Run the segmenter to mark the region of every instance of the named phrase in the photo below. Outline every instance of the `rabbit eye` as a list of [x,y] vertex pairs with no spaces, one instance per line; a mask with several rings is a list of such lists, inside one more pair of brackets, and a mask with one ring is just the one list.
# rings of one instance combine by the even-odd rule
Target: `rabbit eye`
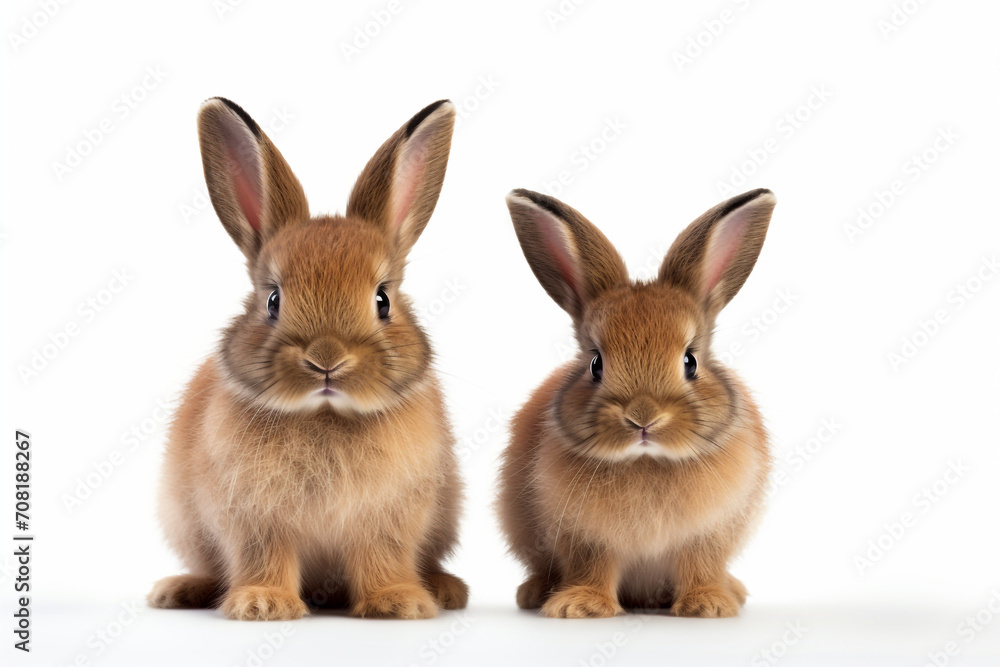
[[692,380],[696,377],[697,367],[697,361],[692,351],[688,349],[685,354],[683,361],[686,380]]
[[269,319],[275,320],[278,316],[280,302],[280,298],[278,289],[274,289],[269,296],[267,300],[266,308]]
[[597,352],[591,361],[590,368],[591,374],[595,382],[600,382],[603,376],[603,361],[600,352]]
[[390,306],[390,302],[384,288],[378,288],[376,295],[376,305],[379,318],[383,320],[389,318]]

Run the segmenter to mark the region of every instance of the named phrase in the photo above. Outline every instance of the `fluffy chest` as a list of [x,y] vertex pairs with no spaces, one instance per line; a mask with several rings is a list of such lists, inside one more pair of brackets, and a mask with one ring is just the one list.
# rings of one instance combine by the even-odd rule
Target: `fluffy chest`
[[575,534],[577,539],[592,539],[633,555],[656,555],[693,537],[710,532],[745,512],[748,499],[760,483],[761,467],[749,450],[734,448],[723,461],[709,460],[678,462],[641,458],[626,462],[618,462],[584,459],[553,449],[543,452],[537,460],[539,501],[546,518],[548,537],[554,542]]
[[331,527],[348,521],[359,513],[392,506],[434,476],[443,442],[431,423],[408,429],[390,419],[349,423],[322,414],[309,419],[284,417],[277,415],[253,417],[233,411],[214,419],[215,433],[206,439],[214,500],[230,512],[252,517],[280,517],[291,525],[311,526],[320,523]]

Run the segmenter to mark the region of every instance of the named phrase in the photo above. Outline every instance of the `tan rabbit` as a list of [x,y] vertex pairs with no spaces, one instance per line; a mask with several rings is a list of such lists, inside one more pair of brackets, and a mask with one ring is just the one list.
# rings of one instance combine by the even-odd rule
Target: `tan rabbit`
[[430,218],[443,183],[454,122],[455,108],[448,100],[429,105],[395,133],[368,162],[351,195],[345,215],[310,217],[303,189],[275,146],[239,105],[214,97],[201,107],[198,123],[204,170],[212,202],[226,230],[246,256],[253,288],[245,301],[245,311],[229,325],[215,354],[199,369],[187,389],[169,434],[161,488],[161,517],[169,541],[190,572],[158,581],[149,595],[150,605],[166,608],[218,606],[231,619],[295,619],[307,613],[308,604],[346,604],[356,616],[423,618],[467,604],[466,584],[441,568],[455,544],[461,493],[450,428],[431,363],[430,346],[400,288],[406,256]]
[[740,548],[760,511],[770,462],[767,437],[757,408],[744,385],[711,355],[711,338],[716,316],[744,284],[760,252],[776,200],[771,192],[759,189],[733,198],[706,212],[679,235],[663,262],[657,279],[647,283],[630,282],[623,260],[604,235],[578,212],[551,197],[516,189],[507,198],[516,233],[529,265],[548,294],[571,315],[581,353],[549,377],[514,418],[512,442],[504,453],[498,507],[512,553],[528,568],[528,578],[517,591],[518,606],[552,617],[608,617],[630,608],[666,607],[678,616],[733,617],[745,600],[746,588],[726,570],[728,562]]

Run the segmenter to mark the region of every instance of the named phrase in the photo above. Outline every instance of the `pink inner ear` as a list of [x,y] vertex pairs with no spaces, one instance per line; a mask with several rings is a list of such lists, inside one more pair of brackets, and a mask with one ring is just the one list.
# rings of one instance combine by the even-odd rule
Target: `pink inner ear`
[[398,230],[410,213],[415,201],[418,187],[422,180],[427,161],[426,138],[429,133],[425,133],[412,138],[403,148],[398,158],[400,161],[395,170],[392,198],[391,222],[394,229]]
[[706,253],[705,261],[703,291],[707,295],[716,287],[742,245],[750,217],[748,211],[738,209],[726,217],[718,224],[712,234]]
[[567,285],[576,298],[580,298],[580,283],[575,261],[560,223],[545,212],[536,210],[534,215],[537,227],[543,242],[549,255],[554,261],[562,279]]
[[228,161],[229,177],[232,183],[238,206],[252,228],[259,233],[261,228],[262,206],[263,208],[261,163],[257,141],[239,119],[230,119],[222,128]]
[[[250,225],[255,231],[259,232],[261,227],[261,203],[259,190],[255,187],[254,180],[246,177],[246,173],[241,167],[237,166],[233,170],[232,175],[235,192],[239,206]],[[230,150],[230,155],[236,165],[234,153]]]

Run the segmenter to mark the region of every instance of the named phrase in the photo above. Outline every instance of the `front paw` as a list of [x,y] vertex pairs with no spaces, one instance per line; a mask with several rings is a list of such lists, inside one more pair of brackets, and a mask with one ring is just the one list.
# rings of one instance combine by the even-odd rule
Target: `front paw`
[[469,593],[468,587],[462,579],[445,572],[438,572],[427,575],[424,582],[436,600],[438,606],[443,609],[449,610],[464,609],[467,605]]
[[417,584],[398,584],[367,593],[364,597],[355,604],[352,610],[353,614],[360,617],[367,617],[405,619],[421,619],[432,618],[437,615],[438,608],[433,598],[423,587]]
[[717,586],[706,586],[687,591],[679,597],[670,610],[675,616],[688,617],[715,618],[736,616],[741,605],[739,600],[729,587]]
[[537,574],[533,574],[518,587],[516,595],[516,601],[519,608],[529,610],[536,609],[540,609],[550,595],[552,590],[552,585],[548,578]]
[[300,618],[308,613],[308,609],[298,594],[279,589],[263,586],[241,586],[231,590],[222,602],[221,611],[227,617],[234,620],[292,620]]
[[221,583],[214,578],[194,575],[180,575],[164,578],[156,582],[152,590],[146,598],[151,607],[168,609],[179,608],[206,608],[212,606],[218,598],[221,590]]
[[730,574],[728,574],[727,583],[730,591],[731,591],[741,607],[745,604],[748,593],[746,588],[740,580]]
[[617,600],[603,591],[587,586],[572,586],[552,594],[541,608],[541,614],[551,618],[605,618],[615,616],[623,611]]

